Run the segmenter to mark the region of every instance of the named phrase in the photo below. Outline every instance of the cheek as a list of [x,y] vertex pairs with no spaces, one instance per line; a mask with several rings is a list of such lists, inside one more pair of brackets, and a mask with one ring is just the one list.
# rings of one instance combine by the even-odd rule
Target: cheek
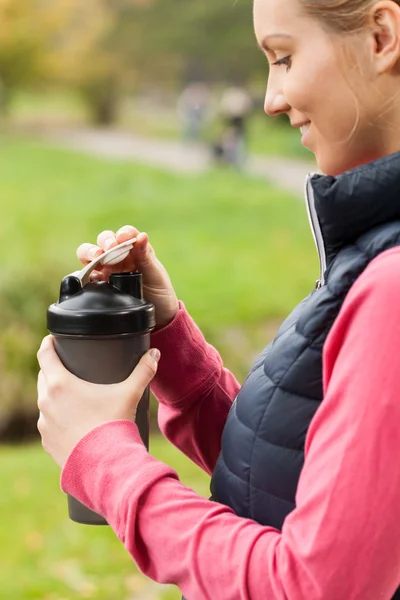
[[300,67],[297,73],[294,68],[286,82],[285,95],[290,105],[308,118],[313,123],[315,132],[328,141],[339,142],[345,139],[351,132],[357,120],[358,113],[357,106],[357,99],[342,74],[335,66],[327,63],[306,69]]
[[327,102],[329,96],[326,92],[327,81],[332,81],[331,71],[325,63],[313,61],[309,56],[304,56],[303,58],[293,62],[292,68],[288,74],[285,83],[285,96],[292,107],[298,111],[310,116],[317,111],[319,112]]
[[336,85],[327,85],[320,99],[320,110],[315,106],[315,124],[321,136],[328,142],[336,144],[348,144],[353,137],[360,120],[360,115],[358,99],[349,87],[345,85],[340,86],[338,82]]
[[310,116],[314,113],[323,111],[327,104],[334,106],[337,102],[338,92],[344,85],[344,76],[338,65],[337,57],[330,44],[324,40],[317,40],[317,44],[311,43],[294,56],[292,68],[287,77],[285,93],[287,99],[293,108]]

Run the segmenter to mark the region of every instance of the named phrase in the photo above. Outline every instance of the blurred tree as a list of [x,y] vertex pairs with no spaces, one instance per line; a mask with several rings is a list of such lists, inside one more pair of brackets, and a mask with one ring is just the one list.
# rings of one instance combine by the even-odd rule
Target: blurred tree
[[0,105],[3,110],[7,108],[11,95],[16,89],[34,84],[62,81],[69,83],[85,82],[89,72],[94,80],[99,77],[98,73],[108,69],[105,57],[93,54],[97,46],[98,40],[110,26],[110,17],[97,0],[86,0],[84,4],[79,0],[0,0]]
[[38,66],[39,58],[43,50],[43,39],[38,35],[37,24],[39,15],[35,14],[35,8],[33,0],[0,0],[0,105],[3,110],[7,108],[12,91],[16,88],[29,82],[38,75]]
[[[156,74],[161,85],[176,84],[178,78],[181,83],[200,78],[220,82],[245,84],[258,76],[266,76],[265,60],[257,49],[252,22],[252,8],[250,2],[235,2],[231,0],[215,0],[211,2],[187,2],[187,0],[141,0],[142,8],[140,19],[140,27],[135,27],[135,48],[131,47],[140,58],[139,66],[141,78],[144,82]],[[132,23],[134,18],[127,20],[127,28]]]
[[154,87],[175,89],[193,79],[245,84],[259,76],[265,77],[265,62],[257,49],[253,31],[250,1],[219,0],[200,2],[189,2],[185,0],[80,0],[0,0],[0,106],[5,108],[14,89],[34,83],[57,83],[75,88],[82,93],[90,108],[95,122],[110,123],[115,119],[119,99],[122,94],[150,84]]
[[116,26],[116,13],[108,7],[104,0],[52,0],[54,34],[50,38],[47,52],[43,58],[43,76],[50,82],[55,81],[78,90],[83,96],[87,103],[94,121],[98,123],[109,123],[114,120],[117,108],[118,94],[117,84],[120,69],[109,43]]
[[[62,40],[53,49],[53,75],[65,84],[72,86],[80,91],[88,104],[95,122],[101,124],[111,124],[117,116],[118,103],[122,94],[133,89],[138,77],[138,69],[146,53],[145,34],[142,29],[141,13],[151,5],[152,0],[87,0],[84,4],[79,0],[73,0],[75,6],[69,23],[64,27]],[[138,46],[137,41],[143,41],[143,47]]]

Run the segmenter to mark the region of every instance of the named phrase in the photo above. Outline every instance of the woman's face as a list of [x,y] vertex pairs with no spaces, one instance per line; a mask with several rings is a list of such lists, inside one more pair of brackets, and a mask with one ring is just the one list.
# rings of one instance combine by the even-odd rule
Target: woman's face
[[265,103],[265,112],[272,116],[286,112],[293,127],[302,126],[302,144],[315,154],[319,168],[326,174],[334,175],[374,159],[382,155],[382,130],[376,126],[377,101],[374,95],[373,74],[370,59],[370,47],[361,34],[351,37],[350,50],[355,52],[358,61],[352,60],[343,48],[343,35],[326,32],[319,21],[303,14],[299,0],[254,0],[254,23],[257,40],[267,55],[270,67]]

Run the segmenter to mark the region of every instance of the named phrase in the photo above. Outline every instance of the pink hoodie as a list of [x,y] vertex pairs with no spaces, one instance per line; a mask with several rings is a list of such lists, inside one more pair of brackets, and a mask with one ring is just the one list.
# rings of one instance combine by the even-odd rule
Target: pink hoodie
[[[158,582],[176,584],[189,600],[389,600],[400,583],[400,247],[383,253],[370,264],[351,289],[324,346],[324,399],[316,413],[307,435],[304,466],[298,486],[295,510],[286,518],[282,532],[235,515],[231,509],[204,499],[182,484],[173,469],[151,457],[143,446],[135,423],[115,420],[93,430],[78,443],[69,457],[62,474],[62,489],[105,516],[143,573]],[[152,345],[160,349],[162,356],[152,389],[160,403],[159,422],[164,435],[208,473],[212,472],[219,452],[221,435],[229,408],[240,387],[233,375],[225,369],[216,350],[208,344],[182,305],[171,325],[153,335]]]

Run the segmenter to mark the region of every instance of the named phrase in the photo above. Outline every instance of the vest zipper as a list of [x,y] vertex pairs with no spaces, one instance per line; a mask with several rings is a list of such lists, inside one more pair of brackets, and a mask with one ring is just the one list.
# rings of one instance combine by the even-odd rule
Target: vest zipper
[[310,224],[317,250],[320,264],[320,275],[316,282],[316,289],[320,289],[325,283],[324,274],[326,270],[326,255],[323,237],[315,207],[314,191],[311,184],[311,180],[314,174],[311,174],[307,176],[305,187],[305,193],[307,209]]

